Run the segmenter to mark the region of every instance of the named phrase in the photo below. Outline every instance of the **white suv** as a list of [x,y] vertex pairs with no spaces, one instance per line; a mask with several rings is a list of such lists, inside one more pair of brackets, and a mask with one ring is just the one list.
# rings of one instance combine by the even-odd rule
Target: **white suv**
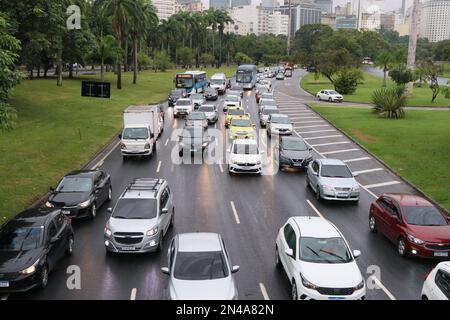
[[343,96],[337,92],[333,90],[322,90],[318,92],[316,96],[319,101],[322,100],[328,101],[331,102],[342,102],[343,100]]
[[450,300],[450,261],[446,261],[438,264],[428,275],[424,283],[421,295],[422,300]]
[[164,235],[165,235],[174,222],[174,212],[173,197],[170,189],[166,181],[162,179],[142,178],[138,178],[133,180],[126,188],[121,195],[114,208],[109,208],[108,211],[112,213],[106,224],[104,231],[104,242],[107,252],[118,252],[137,253],[159,251],[162,249]]
[[194,110],[195,107],[194,104],[190,98],[179,98],[175,104],[174,109],[174,117],[178,117],[181,115],[187,115]]
[[292,285],[292,300],[356,300],[365,298],[366,290],[364,279],[355,260],[361,253],[357,250],[351,252],[348,244],[339,230],[329,221],[319,217],[298,216],[289,218],[285,225],[281,228],[276,239],[275,254],[277,267],[284,269]]

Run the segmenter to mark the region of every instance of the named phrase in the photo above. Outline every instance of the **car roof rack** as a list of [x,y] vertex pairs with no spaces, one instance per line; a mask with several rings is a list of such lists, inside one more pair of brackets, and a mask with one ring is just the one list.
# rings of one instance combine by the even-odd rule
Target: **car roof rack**
[[140,190],[147,191],[153,191],[157,192],[162,184],[163,184],[164,180],[157,178],[134,178],[132,182],[127,186],[126,191]]

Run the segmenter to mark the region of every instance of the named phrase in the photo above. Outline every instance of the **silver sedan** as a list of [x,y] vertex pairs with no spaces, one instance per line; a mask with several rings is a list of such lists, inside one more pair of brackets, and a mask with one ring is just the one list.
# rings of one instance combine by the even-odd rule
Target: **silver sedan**
[[161,267],[163,273],[169,275],[168,290],[167,294],[170,300],[238,300],[238,293],[234,279],[233,274],[239,270],[239,266],[231,266],[222,237],[218,234],[214,233],[186,233],[176,235],[172,241],[168,251],[168,267]]

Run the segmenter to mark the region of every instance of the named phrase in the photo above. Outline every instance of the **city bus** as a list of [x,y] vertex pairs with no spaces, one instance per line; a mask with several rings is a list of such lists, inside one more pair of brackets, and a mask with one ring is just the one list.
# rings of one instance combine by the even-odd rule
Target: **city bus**
[[202,71],[188,71],[176,74],[175,81],[176,88],[183,89],[185,90],[187,94],[198,93],[203,93],[207,85],[206,72]]
[[256,65],[243,65],[239,66],[236,72],[236,82],[237,84],[242,86],[243,89],[252,89],[255,87],[257,79],[257,69]]

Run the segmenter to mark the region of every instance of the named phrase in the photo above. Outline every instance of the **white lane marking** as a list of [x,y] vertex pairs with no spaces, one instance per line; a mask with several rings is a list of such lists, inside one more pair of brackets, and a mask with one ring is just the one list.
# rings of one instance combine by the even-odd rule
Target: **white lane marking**
[[214,128],[218,129],[217,128],[217,121],[214,125]]
[[328,146],[333,145],[344,144],[348,144],[352,142],[348,141],[343,141],[341,142],[337,142],[327,143],[312,145],[313,147]]
[[265,287],[263,283],[259,283],[259,286],[264,299],[265,300],[270,300],[270,298]]
[[361,174],[373,172],[379,171],[383,171],[385,169],[381,168],[372,168],[374,169],[369,169],[357,171],[354,171],[353,174]]
[[167,146],[170,140],[170,138],[167,138],[166,142],[165,142],[164,146]]
[[309,121],[292,121],[293,124],[301,124],[316,123],[322,123],[325,121],[323,120],[313,120]]
[[307,131],[299,131],[300,134],[317,133],[328,132],[337,131],[334,129],[326,129],[328,130],[323,130]]
[[219,168],[222,174],[224,172],[223,167],[221,163],[219,163]]
[[290,116],[291,119],[319,119],[321,118],[317,116],[301,115],[293,115],[295,116]]
[[377,195],[364,186],[360,183],[358,183],[363,189],[375,198],[377,199],[378,197]]
[[324,219],[324,217],[316,207],[312,204],[310,200],[307,200],[307,202],[310,206],[315,212],[318,216]]
[[173,128],[175,128],[177,124],[177,121],[174,121],[172,129]]
[[160,171],[161,166],[162,162],[160,161],[159,160],[158,166],[156,172],[159,173]]
[[327,138],[331,138],[342,137],[342,135],[330,135],[328,136],[323,136],[307,137],[303,139],[306,140],[311,140],[318,139]]
[[312,115],[315,113],[308,111],[297,111],[285,110],[281,109],[283,113],[290,115],[304,115],[302,114],[307,115]]
[[1,300],[7,300],[9,296],[8,294],[4,294],[6,295],[2,295],[0,299]]
[[391,300],[396,300],[396,299],[393,295],[381,282],[376,276],[372,275],[372,276],[368,278],[370,279],[371,277],[374,281],[384,292],[390,299]]
[[360,149],[353,148],[353,149],[337,150],[338,151],[323,152],[322,155],[327,155],[332,154],[343,153],[347,152],[360,151]]
[[327,124],[323,124],[325,125],[318,125],[302,126],[293,126],[296,128],[302,128],[300,129],[309,128],[324,127],[331,127]]
[[93,169],[97,168],[104,163],[104,161],[119,145],[121,141],[120,140],[116,142],[108,153],[100,159],[97,163],[93,165],[91,169]]
[[360,158],[356,158],[344,160],[341,160],[345,163],[348,163],[360,161],[366,160],[370,160],[372,158],[368,157],[362,157]]
[[130,300],[136,300],[137,289],[135,288],[134,287],[131,291]]
[[302,108],[286,107],[281,107],[280,105],[279,110],[284,111],[303,111],[307,110],[306,108]]
[[233,213],[237,224],[240,224],[240,220],[238,215],[233,201],[230,201]]
[[402,182],[396,181],[389,181],[387,182],[379,183],[367,185],[364,185],[364,187],[368,189],[373,188],[387,186],[392,185],[399,184]]

